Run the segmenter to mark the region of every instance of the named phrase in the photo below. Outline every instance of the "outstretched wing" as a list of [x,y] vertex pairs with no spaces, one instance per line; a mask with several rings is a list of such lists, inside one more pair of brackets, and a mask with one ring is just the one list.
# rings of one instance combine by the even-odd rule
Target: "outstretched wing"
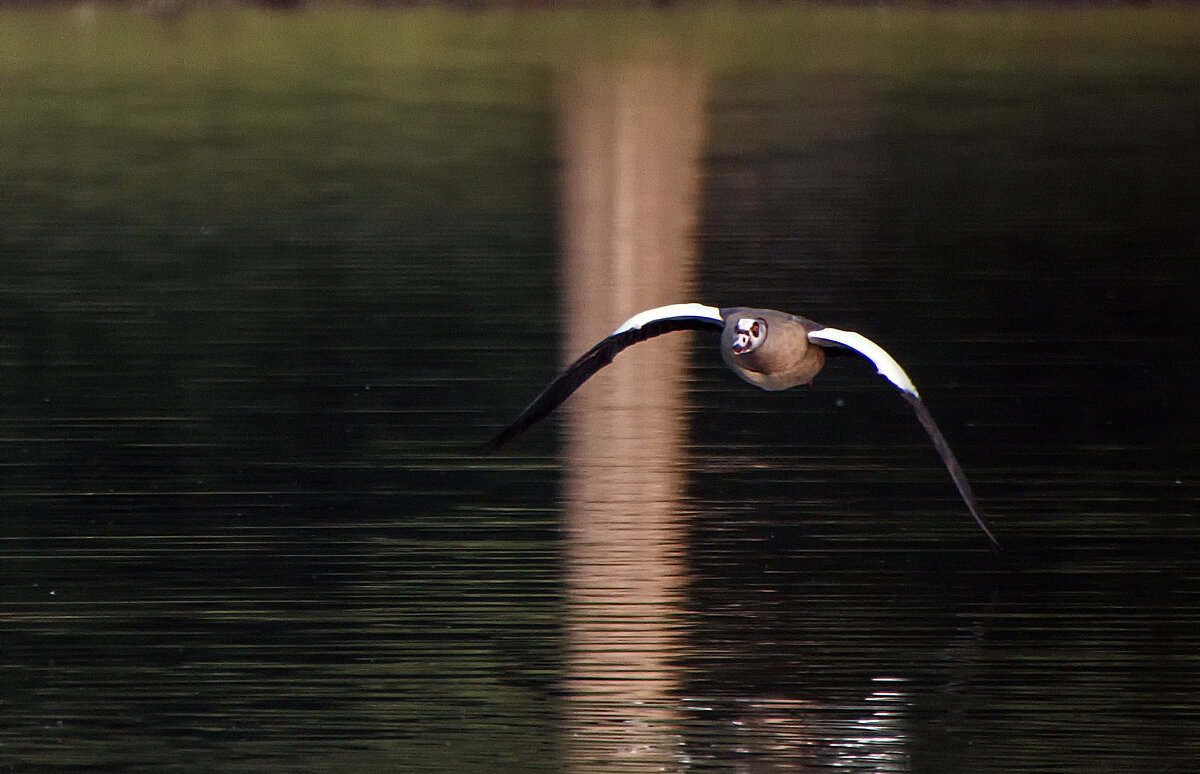
[[874,364],[878,372],[899,389],[903,397],[913,409],[919,421],[927,433],[973,517],[997,550],[1002,547],[987,524],[969,481],[945,438],[918,393],[912,382],[898,363],[880,346],[858,333],[831,328],[822,328],[808,333],[808,338],[818,344],[837,346],[850,349],[864,356]]
[[594,374],[613,361],[616,355],[633,344],[667,333],[680,330],[721,329],[725,325],[719,309],[694,303],[663,306],[637,314],[618,327],[614,332],[591,348],[566,369],[532,401],[518,417],[485,445],[485,451],[491,452],[508,442],[548,415]]

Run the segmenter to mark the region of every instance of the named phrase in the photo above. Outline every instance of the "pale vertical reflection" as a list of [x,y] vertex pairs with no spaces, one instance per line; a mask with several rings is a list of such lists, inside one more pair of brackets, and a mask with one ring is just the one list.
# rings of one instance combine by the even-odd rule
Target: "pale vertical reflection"
[[[566,480],[568,545],[566,550],[568,595],[565,752],[573,770],[658,770],[681,754],[674,697],[681,681],[673,664],[682,644],[677,618],[683,589],[682,532],[676,505],[682,489],[680,457],[686,434],[684,377],[687,336],[676,334],[630,348],[572,398],[567,409]],[[633,313],[656,305],[691,300],[695,259],[693,236],[698,210],[705,81],[700,70],[661,52],[651,57],[582,66],[562,76],[559,85],[563,204],[565,360],[575,357]]]

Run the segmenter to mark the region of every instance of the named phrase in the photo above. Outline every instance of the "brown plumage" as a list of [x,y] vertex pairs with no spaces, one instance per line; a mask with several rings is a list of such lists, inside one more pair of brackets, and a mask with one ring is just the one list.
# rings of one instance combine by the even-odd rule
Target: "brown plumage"
[[[810,342],[809,333],[825,327],[804,318],[771,310],[734,308],[721,310],[722,317],[727,321],[722,333],[722,357],[727,366],[746,381],[765,390],[777,391],[812,382],[825,363],[825,354],[823,348]],[[752,346],[740,352],[735,342],[740,333],[744,333]],[[755,322],[760,326],[755,339]],[[740,331],[739,326],[746,327],[747,331]]]

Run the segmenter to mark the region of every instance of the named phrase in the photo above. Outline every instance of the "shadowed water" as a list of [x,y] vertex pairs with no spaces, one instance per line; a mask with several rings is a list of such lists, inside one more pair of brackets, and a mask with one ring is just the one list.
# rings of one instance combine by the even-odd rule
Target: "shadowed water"
[[[1055,18],[1070,56],[978,63],[946,52],[915,56],[954,16],[904,26],[887,72],[858,64],[708,63],[661,41],[597,65],[492,54],[448,34],[436,59],[388,60],[385,35],[362,56],[321,49],[297,65],[285,56],[243,73],[236,43],[196,25],[165,43],[150,26],[72,33],[156,41],[161,77],[6,55],[0,127],[0,566],[0,768],[18,771],[1187,771],[1195,764],[1200,706],[1196,365],[1197,70],[1174,67],[1197,38],[1146,49],[1140,65],[1093,61],[1095,38]],[[832,359],[813,385],[776,394],[753,390],[724,369],[711,334],[677,334],[625,353],[548,421],[490,458],[477,447],[517,413],[564,363],[640,307],[680,300],[776,307],[876,338],[907,368],[966,468],[1005,551],[991,553],[908,407],[864,360]],[[293,19],[274,34],[308,40],[314,30]],[[264,20],[231,16],[234,31]]]

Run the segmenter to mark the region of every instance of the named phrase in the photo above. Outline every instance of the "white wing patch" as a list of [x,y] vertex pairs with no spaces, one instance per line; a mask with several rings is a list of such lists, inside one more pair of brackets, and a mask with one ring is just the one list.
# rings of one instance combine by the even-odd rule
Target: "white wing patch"
[[612,335],[616,335],[630,330],[639,329],[651,322],[668,319],[691,318],[709,320],[722,325],[724,321],[718,308],[708,306],[696,303],[683,303],[664,306],[644,311],[633,316],[614,331]]
[[825,341],[846,347],[859,353],[871,361],[879,373],[901,390],[919,399],[919,395],[916,388],[902,368],[882,347],[859,333],[826,327],[809,333],[807,338],[818,342]]

